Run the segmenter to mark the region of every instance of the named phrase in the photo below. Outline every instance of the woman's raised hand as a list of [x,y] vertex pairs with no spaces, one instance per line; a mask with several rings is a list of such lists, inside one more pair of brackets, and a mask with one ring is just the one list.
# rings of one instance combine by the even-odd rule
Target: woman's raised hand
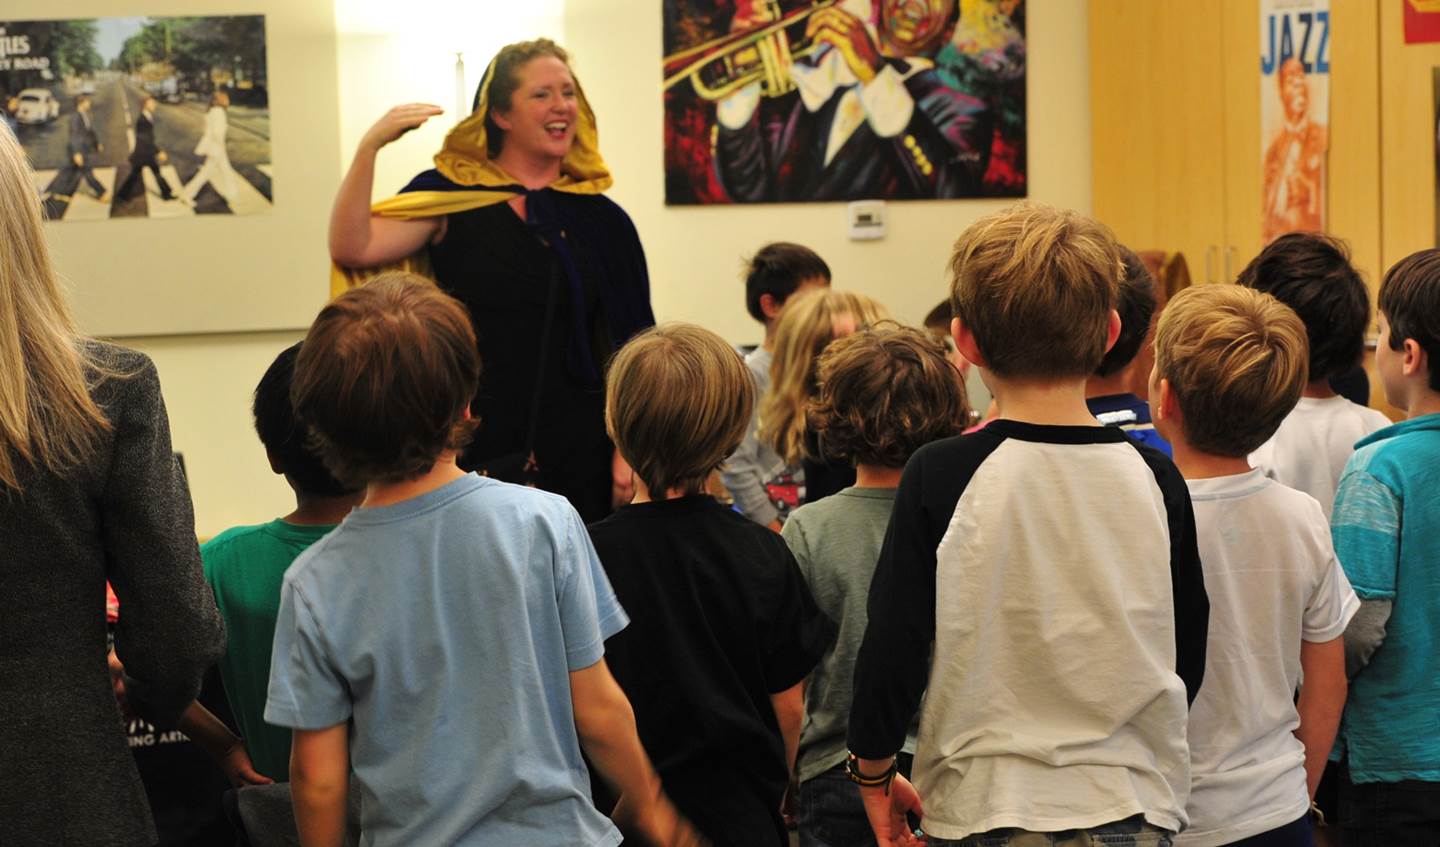
[[399,138],[404,134],[420,126],[428,119],[443,113],[443,109],[432,104],[412,103],[397,106],[391,109],[368,130],[362,140],[362,147],[367,147],[375,151]]

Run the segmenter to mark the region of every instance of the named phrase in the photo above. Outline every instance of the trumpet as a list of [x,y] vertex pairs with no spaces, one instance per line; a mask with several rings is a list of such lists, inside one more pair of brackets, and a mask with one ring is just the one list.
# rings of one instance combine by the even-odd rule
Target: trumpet
[[[789,73],[790,66],[798,59],[808,57],[816,52],[820,44],[804,36],[805,21],[817,11],[834,6],[840,0],[817,0],[811,6],[778,16],[776,20],[718,38],[668,56],[663,59],[664,91],[688,79],[700,98],[713,101],[722,99],[749,84],[759,82],[763,96],[775,97],[793,91],[796,87]],[[778,12],[778,1],[766,0],[773,14]]]

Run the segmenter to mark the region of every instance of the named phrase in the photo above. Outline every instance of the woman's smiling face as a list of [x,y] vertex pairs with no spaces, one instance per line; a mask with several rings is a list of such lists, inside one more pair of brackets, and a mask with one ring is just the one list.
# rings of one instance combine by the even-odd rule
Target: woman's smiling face
[[532,59],[518,69],[519,84],[512,96],[508,109],[494,108],[493,120],[505,133],[504,148],[516,147],[511,152],[542,158],[563,159],[568,153],[575,137],[579,109],[577,87],[567,65],[557,57],[545,55]]

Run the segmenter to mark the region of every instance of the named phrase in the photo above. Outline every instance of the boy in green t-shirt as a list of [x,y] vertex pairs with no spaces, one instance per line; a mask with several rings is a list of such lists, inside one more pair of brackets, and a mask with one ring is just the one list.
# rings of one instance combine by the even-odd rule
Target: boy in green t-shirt
[[348,490],[332,476],[307,445],[307,429],[296,419],[290,397],[294,365],[301,345],[297,343],[281,353],[265,373],[255,391],[253,405],[256,429],[274,471],[284,476],[296,495],[296,510],[266,524],[231,528],[200,547],[206,580],[210,583],[228,632],[228,651],[218,664],[227,695],[256,771],[278,781],[288,781],[291,730],[272,726],[263,721],[270,672],[271,654],[284,574],[298,555],[326,534],[363,498],[363,490]]

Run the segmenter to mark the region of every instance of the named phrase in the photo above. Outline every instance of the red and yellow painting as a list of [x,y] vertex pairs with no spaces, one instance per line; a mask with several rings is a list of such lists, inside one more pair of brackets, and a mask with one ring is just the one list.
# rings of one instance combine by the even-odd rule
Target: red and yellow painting
[[1027,195],[1025,6],[1021,0],[663,0],[666,202],[671,205],[1018,197]]

